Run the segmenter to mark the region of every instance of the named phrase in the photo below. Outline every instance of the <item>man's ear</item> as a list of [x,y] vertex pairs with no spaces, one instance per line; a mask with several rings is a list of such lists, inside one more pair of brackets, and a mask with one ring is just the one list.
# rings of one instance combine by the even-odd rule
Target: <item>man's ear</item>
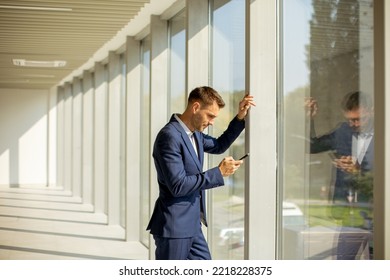
[[201,107],[199,102],[194,102],[192,105],[192,109],[193,113],[197,112],[200,108]]

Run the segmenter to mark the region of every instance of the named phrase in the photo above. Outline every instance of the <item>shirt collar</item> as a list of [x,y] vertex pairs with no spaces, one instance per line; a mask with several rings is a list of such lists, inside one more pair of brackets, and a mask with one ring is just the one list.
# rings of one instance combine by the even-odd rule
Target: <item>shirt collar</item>
[[191,138],[191,137],[193,134],[194,133],[190,131],[190,130],[179,117],[177,114],[174,114],[175,119],[177,120],[184,130],[189,137]]

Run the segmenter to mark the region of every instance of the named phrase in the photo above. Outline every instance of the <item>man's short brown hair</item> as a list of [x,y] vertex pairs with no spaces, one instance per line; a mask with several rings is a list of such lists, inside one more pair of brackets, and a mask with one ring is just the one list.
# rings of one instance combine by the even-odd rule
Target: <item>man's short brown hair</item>
[[189,95],[188,99],[188,103],[190,104],[196,102],[200,102],[202,106],[207,105],[205,106],[212,105],[215,101],[219,107],[219,108],[223,108],[225,105],[225,103],[220,95],[217,91],[210,87],[206,86],[201,86],[203,87],[198,87],[192,90]]
[[350,92],[344,96],[344,97],[341,103],[341,107],[344,112],[355,110],[361,108],[370,109],[372,105],[368,96],[360,91],[353,91],[355,92]]

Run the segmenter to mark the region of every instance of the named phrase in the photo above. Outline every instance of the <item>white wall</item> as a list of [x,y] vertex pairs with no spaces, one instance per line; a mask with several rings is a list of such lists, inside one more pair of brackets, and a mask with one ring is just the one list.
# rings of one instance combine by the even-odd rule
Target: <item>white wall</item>
[[0,89],[0,131],[1,135],[0,140],[0,185],[10,185],[14,186],[23,185],[46,185],[48,180],[48,151],[48,123],[49,91],[45,90],[32,90]]

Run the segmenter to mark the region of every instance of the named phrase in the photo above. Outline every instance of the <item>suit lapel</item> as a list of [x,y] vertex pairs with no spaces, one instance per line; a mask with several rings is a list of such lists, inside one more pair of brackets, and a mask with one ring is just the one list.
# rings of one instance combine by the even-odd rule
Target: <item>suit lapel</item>
[[[172,116],[171,121],[172,123],[175,127],[180,133],[183,141],[187,149],[194,161],[200,172],[202,172],[202,165],[200,160],[196,154],[196,153],[192,145],[191,141],[186,133],[174,116]],[[203,147],[200,148],[199,142],[199,138],[196,131],[195,136],[196,140],[198,144],[198,153],[203,159]]]

